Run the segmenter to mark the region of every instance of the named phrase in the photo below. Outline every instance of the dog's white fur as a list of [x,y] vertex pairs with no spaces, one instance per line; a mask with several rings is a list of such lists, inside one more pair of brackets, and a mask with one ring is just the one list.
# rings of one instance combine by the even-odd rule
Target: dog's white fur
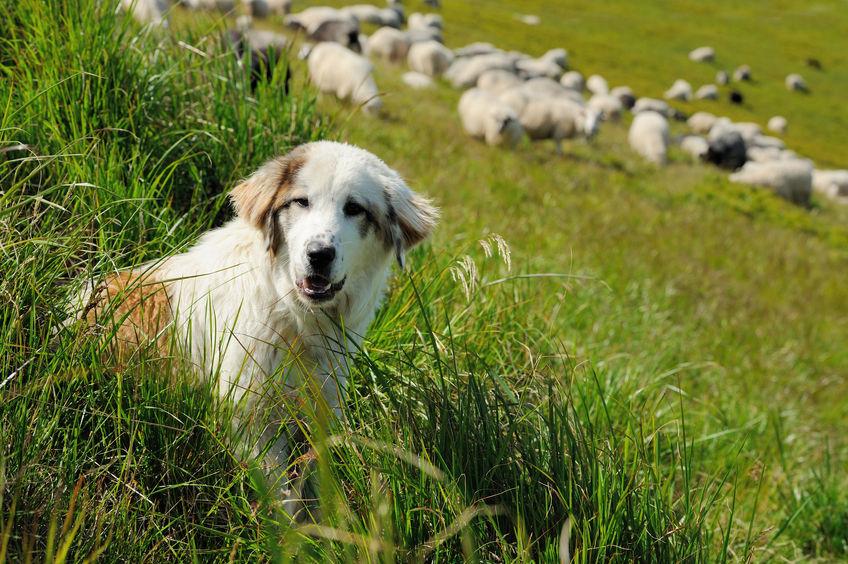
[[[356,350],[383,297],[393,260],[403,261],[403,253],[429,235],[435,224],[438,212],[429,202],[409,189],[400,176],[374,155],[353,146],[331,142],[317,142],[298,147],[288,155],[269,161],[230,193],[238,217],[203,235],[197,244],[185,252],[138,271],[145,285],[152,281],[165,290],[170,311],[168,330],[174,332],[200,374],[220,377],[220,396],[249,409],[268,402],[268,395],[296,389],[311,379],[320,389],[329,407],[338,414],[347,378],[346,354]],[[319,303],[309,296],[310,263],[306,249],[310,241],[335,247],[336,255],[325,277],[342,288]],[[288,451],[284,440],[269,449],[272,462],[285,468]],[[274,436],[280,420],[271,418],[264,439]],[[132,323],[137,316],[129,315],[122,323]],[[138,320],[135,333],[147,326]]]

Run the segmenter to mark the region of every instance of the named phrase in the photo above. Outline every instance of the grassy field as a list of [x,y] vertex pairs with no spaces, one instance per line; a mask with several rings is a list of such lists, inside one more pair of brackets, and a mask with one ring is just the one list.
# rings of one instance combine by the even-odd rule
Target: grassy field
[[[0,101],[0,249],[0,557],[122,561],[202,560],[557,561],[559,534],[569,516],[574,561],[830,561],[848,558],[848,454],[844,437],[848,365],[848,213],[823,200],[801,210],[760,191],[729,184],[721,173],[676,154],[662,171],[644,164],[626,148],[626,123],[605,125],[594,144],[567,144],[564,158],[545,142],[503,152],[466,139],[455,112],[459,93],[445,86],[413,93],[400,83],[401,68],[377,66],[387,116],[377,120],[309,91],[295,62],[295,95],[286,99],[274,83],[248,96],[242,71],[216,48],[214,18],[180,16],[171,34],[142,34],[102,7],[80,2],[21,0],[0,24]],[[375,152],[440,205],[444,218],[431,245],[412,255],[408,271],[399,275],[356,363],[346,422],[310,430],[318,457],[322,515],[316,524],[291,525],[264,490],[255,462],[236,461],[227,442],[227,417],[207,389],[165,369],[168,362],[145,352],[121,367],[104,360],[97,339],[53,330],[64,317],[68,280],[133,265],[183,247],[229,215],[224,191],[265,158],[319,136],[348,140]],[[678,77],[708,83],[717,68],[749,63],[755,71],[742,108],[719,102],[679,105],[764,123],[775,112],[789,117],[788,146],[826,166],[844,166],[848,145],[842,95],[848,85],[848,54],[838,46],[848,18],[841,3],[638,5],[622,2],[497,2],[445,2],[446,42],[454,47],[477,39],[533,53],[566,46],[573,67],[656,97]],[[712,44],[719,53],[715,66],[691,64],[684,55],[699,44]],[[808,77],[810,95],[790,94],[781,79],[794,70]],[[513,18],[517,11],[542,15],[543,25],[528,28]],[[822,72],[802,66],[808,56],[822,60]]]

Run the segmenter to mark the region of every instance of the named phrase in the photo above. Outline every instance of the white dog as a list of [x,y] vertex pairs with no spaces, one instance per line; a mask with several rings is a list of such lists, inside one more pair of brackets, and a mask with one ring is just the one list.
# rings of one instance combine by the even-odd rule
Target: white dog
[[[113,330],[118,351],[130,351],[149,341],[163,346],[174,334],[200,375],[219,377],[221,397],[237,403],[242,409],[270,405],[307,383],[319,388],[329,407],[338,414],[347,378],[346,354],[356,350],[382,299],[393,259],[403,264],[404,253],[431,233],[439,213],[429,202],[409,189],[400,176],[374,155],[353,146],[331,142],[315,142],[298,147],[285,156],[269,161],[229,194],[238,216],[223,226],[205,234],[189,251],[140,268],[111,275],[100,287],[84,293],[86,322]],[[285,439],[278,439],[280,418],[271,417],[260,422],[267,427],[262,434],[273,464],[286,468],[288,451]]]

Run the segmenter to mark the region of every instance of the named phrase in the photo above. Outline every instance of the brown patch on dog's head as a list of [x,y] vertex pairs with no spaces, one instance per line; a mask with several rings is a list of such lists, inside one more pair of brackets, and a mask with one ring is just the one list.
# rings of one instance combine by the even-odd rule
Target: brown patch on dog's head
[[387,206],[386,231],[389,236],[387,240],[394,248],[398,263],[403,269],[405,252],[414,247],[428,237],[435,227],[439,216],[439,211],[429,200],[414,192],[409,188],[397,173],[387,176],[384,191]]
[[305,146],[298,146],[286,155],[267,162],[248,178],[236,186],[230,193],[230,198],[239,217],[262,231],[267,239],[269,253],[273,256],[282,240],[277,223],[277,213],[284,203],[286,194],[292,189],[298,173],[306,161],[306,153]]

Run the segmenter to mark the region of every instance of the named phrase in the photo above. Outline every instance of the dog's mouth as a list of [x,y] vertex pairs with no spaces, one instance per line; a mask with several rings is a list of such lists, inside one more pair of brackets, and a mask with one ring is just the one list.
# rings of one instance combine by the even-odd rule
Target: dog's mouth
[[342,288],[346,280],[346,277],[338,282],[334,283],[329,279],[320,275],[310,275],[296,282],[296,284],[301,294],[311,301],[318,302],[324,302],[333,298]]

